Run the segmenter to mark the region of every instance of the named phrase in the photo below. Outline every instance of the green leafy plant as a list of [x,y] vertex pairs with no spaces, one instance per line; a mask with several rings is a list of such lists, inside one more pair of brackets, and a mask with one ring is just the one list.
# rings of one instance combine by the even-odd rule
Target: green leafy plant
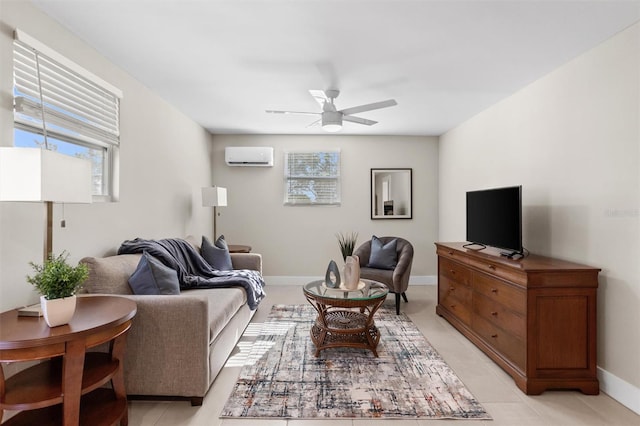
[[347,257],[352,255],[355,248],[356,240],[357,242],[358,232],[352,232],[344,234],[340,233],[336,234],[342,255],[345,262]]
[[49,300],[73,296],[82,286],[88,275],[89,270],[87,264],[78,264],[75,268],[68,264],[66,260],[68,255],[65,251],[57,256],[50,254],[48,258],[43,265],[39,265],[32,262],[29,263],[36,273],[34,276],[27,276],[27,281],[31,284],[35,286],[39,293]]

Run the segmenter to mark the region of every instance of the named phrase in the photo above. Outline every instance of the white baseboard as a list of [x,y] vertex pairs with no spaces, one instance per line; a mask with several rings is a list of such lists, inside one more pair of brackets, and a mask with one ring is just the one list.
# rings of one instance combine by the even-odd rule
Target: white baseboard
[[410,285],[437,285],[437,276],[433,275],[428,275],[430,276],[411,276],[409,282]]
[[315,280],[324,279],[324,277],[316,276],[318,277],[310,276],[262,276],[267,286],[272,285],[282,285],[301,286],[305,284]]
[[[324,276],[262,276],[267,285],[285,285],[300,286],[309,282],[316,280],[324,279]],[[411,276],[409,283],[411,285],[436,285],[437,281],[436,276]]]
[[600,384],[600,390],[619,402],[631,410],[640,415],[640,388],[633,385],[605,370],[599,367],[597,369],[597,373]]

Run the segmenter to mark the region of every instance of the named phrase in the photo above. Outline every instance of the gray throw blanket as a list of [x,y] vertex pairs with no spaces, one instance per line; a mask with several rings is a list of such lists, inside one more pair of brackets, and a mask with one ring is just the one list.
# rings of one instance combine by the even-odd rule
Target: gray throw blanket
[[185,240],[175,238],[171,239],[151,240],[136,238],[137,239],[124,241],[118,250],[118,254],[129,254],[146,252],[159,260],[165,265],[176,270],[181,289],[207,288],[241,286],[246,290],[248,304],[251,310],[256,309],[260,301],[265,297],[264,286],[264,281],[258,271],[248,270],[240,270],[222,271],[213,269],[191,244]]

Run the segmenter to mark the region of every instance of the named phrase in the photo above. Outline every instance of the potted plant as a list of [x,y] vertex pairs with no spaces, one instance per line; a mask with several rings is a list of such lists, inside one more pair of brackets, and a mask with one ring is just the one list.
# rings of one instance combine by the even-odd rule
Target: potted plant
[[341,233],[336,234],[340,248],[343,258],[345,262],[347,257],[352,255],[355,248],[356,240],[357,242],[358,232],[345,233],[344,235]]
[[27,276],[27,281],[34,286],[41,295],[40,299],[43,313],[46,322],[51,327],[67,324],[74,315],[76,303],[76,294],[88,276],[88,266],[84,264],[79,264],[74,268],[66,262],[68,254],[64,252],[58,256],[50,255],[43,265],[38,265],[32,262],[29,263],[36,273],[32,276]]

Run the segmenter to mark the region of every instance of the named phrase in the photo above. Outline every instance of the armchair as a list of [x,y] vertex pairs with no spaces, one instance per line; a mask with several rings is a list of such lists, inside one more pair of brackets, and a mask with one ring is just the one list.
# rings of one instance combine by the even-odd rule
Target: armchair
[[409,280],[412,264],[413,252],[414,252],[412,244],[407,240],[397,237],[379,237],[384,245],[396,238],[397,263],[394,270],[380,269],[369,267],[369,261],[371,254],[371,239],[359,246],[352,254],[359,256],[361,270],[360,277],[377,281],[387,285],[389,291],[395,294],[396,313],[400,314],[400,296],[407,303],[406,291],[408,287]]

